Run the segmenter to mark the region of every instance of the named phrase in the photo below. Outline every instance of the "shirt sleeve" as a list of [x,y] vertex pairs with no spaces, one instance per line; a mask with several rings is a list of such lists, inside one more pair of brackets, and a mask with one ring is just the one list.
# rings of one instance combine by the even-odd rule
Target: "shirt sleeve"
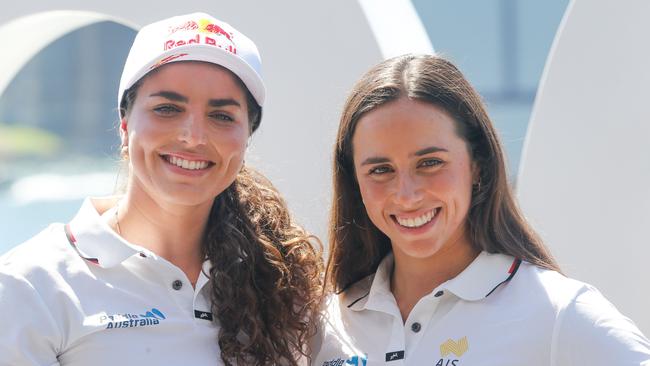
[[554,334],[554,355],[552,365],[559,366],[582,365],[601,366],[622,365],[633,365],[650,366],[650,343],[632,321],[620,313],[599,291],[592,287],[586,285],[571,302],[562,311],[559,315]]
[[61,334],[47,306],[32,284],[23,277],[7,273],[0,269],[0,366],[13,366],[17,365],[26,366],[44,366],[59,365],[57,354],[61,344]]

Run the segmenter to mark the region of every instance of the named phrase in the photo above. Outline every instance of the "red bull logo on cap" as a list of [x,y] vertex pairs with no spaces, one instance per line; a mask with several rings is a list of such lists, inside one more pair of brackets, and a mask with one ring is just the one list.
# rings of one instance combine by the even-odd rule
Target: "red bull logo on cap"
[[219,35],[226,37],[231,42],[233,37],[232,33],[226,31],[218,25],[210,22],[210,20],[206,19],[199,20],[198,28],[200,32],[204,32],[211,33]]
[[[176,27],[169,27],[170,38],[164,42],[164,51],[177,47],[190,44],[204,44],[218,47],[234,54],[237,54],[236,48],[233,42],[233,34],[228,32],[218,25],[213,23],[208,19],[201,19],[197,22],[193,21],[188,21]],[[181,31],[198,31],[194,35],[186,38],[174,37],[170,37],[175,33]],[[206,33],[211,35],[206,35]]]

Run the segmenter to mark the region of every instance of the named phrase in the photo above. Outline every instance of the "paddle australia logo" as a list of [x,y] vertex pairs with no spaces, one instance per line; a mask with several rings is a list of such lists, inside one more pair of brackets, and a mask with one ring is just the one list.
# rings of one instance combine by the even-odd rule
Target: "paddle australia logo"
[[338,358],[323,362],[322,366],[345,366],[349,365],[356,366],[367,366],[367,356],[360,356],[356,355],[358,356],[353,356],[346,359]]
[[105,329],[122,328],[128,328],[152,326],[158,325],[162,321],[166,319],[165,315],[159,310],[153,307],[151,310],[147,311],[143,314],[132,314],[128,313],[109,315],[102,315],[100,318],[100,322],[106,325]]
[[[441,357],[435,365],[436,366],[461,366],[460,360],[461,356],[467,352],[469,348],[467,337],[463,337],[462,339],[456,340],[449,339],[440,345],[440,351]],[[448,357],[453,354],[454,357]]]

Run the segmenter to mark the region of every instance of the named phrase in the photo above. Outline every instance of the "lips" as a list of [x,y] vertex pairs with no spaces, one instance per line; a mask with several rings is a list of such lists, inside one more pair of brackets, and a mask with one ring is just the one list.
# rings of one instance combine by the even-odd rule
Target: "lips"
[[441,208],[435,208],[426,212],[419,216],[413,217],[401,217],[397,215],[392,215],[395,221],[401,226],[408,228],[418,228],[423,226],[432,221],[439,212]]

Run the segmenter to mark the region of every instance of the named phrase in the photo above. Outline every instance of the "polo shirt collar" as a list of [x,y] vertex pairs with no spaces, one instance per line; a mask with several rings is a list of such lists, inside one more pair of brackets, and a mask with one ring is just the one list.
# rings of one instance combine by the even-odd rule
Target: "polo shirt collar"
[[519,267],[521,261],[511,256],[502,254],[493,254],[482,251],[469,266],[458,275],[442,284],[441,289],[449,291],[460,298],[467,301],[477,301],[486,298],[501,285],[509,281],[515,274]]
[[86,198],[78,212],[71,222],[65,226],[66,234],[70,243],[80,256],[86,260],[102,267],[106,268],[115,266],[137,253],[141,253],[141,255],[146,255],[144,249],[129,243],[115,233],[101,217],[98,212],[95,206],[102,199],[96,199]]
[[391,275],[393,270],[394,260],[392,252],[391,252],[380,262],[371,285],[367,302],[364,304],[367,309],[383,311],[387,312],[396,307],[396,302],[394,297],[390,288],[390,283]]
[[[434,292],[441,290],[447,290],[465,301],[478,301],[487,297],[501,285],[509,281],[515,274],[519,267],[521,260],[516,259],[511,256],[502,254],[493,254],[483,251],[458,275],[440,285]],[[375,274],[364,279],[347,291],[344,300],[349,308],[353,310],[362,310],[366,309],[389,312],[397,305],[390,289],[390,275],[392,271],[394,260],[392,253],[389,253],[380,263]]]
[[392,312],[396,305],[394,297],[390,289],[390,277],[392,270],[394,261],[392,251],[382,259],[375,273],[363,279],[356,283],[349,289],[344,292],[343,300],[347,307],[353,310],[362,310],[367,309],[388,312]]
[[205,259],[205,260],[202,265],[202,269],[196,282],[195,287],[197,290],[202,289],[204,285],[209,282],[210,278],[210,272],[212,267],[212,263],[209,259]]

